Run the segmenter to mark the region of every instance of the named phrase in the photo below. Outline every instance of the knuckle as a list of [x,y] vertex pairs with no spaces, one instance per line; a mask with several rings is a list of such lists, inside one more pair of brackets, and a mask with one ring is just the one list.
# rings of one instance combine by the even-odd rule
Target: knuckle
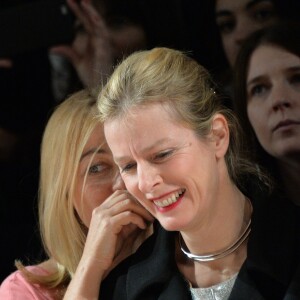
[[103,214],[103,212],[101,208],[99,207],[97,207],[93,209],[92,214],[93,218],[95,216],[102,216]]

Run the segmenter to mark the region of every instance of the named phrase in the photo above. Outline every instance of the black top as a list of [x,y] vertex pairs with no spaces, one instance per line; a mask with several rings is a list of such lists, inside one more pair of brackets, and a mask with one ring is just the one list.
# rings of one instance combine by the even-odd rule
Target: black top
[[[248,243],[247,257],[238,275],[229,299],[241,300],[246,299],[268,299],[272,300],[281,299],[289,300],[300,299],[300,269],[299,258],[300,254],[299,239],[299,221],[300,212],[299,208],[288,201],[284,197],[274,196],[268,198],[262,190],[256,188],[249,193],[254,209],[252,220],[252,229]],[[192,299],[190,293],[188,284],[178,270],[174,257],[176,232],[167,232],[159,224],[155,224],[155,234],[145,241],[136,253],[127,259],[113,270],[101,285],[100,298],[107,300],[111,299],[120,300],[124,299],[137,300],[159,299],[164,300],[177,300]]]

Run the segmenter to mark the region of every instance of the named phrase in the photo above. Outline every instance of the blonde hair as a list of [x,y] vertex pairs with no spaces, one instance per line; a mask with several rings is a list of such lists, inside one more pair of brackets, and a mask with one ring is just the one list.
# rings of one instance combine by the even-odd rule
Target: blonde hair
[[39,214],[40,230],[42,239],[46,253],[50,258],[54,259],[57,264],[57,272],[48,276],[36,276],[25,270],[20,263],[16,264],[30,282],[40,284],[45,287],[54,288],[68,283],[75,272],[83,251],[86,239],[87,229],[82,223],[75,210],[73,204],[73,199],[75,191],[76,180],[80,159],[84,148],[94,128],[99,122],[95,117],[96,102],[94,97],[87,91],[83,90],[72,95],[58,106],[50,118],[45,129],[42,142],[41,149],[40,183],[39,196]]
[[237,183],[239,176],[243,173],[256,173],[256,170],[248,160],[242,157],[241,134],[240,128],[236,118],[229,109],[222,107],[219,95],[215,92],[213,80],[207,70],[181,51],[165,48],[153,48],[155,49],[144,51],[140,51],[130,55],[116,68],[107,84],[99,94],[97,104],[99,112],[99,117],[102,122],[124,116],[129,112],[132,107],[160,102],[168,104],[168,108],[175,112],[176,119],[194,130],[199,137],[206,137],[211,130],[211,123],[213,118],[216,113],[221,113],[226,117],[230,132],[230,141],[229,148],[225,157],[230,177]]

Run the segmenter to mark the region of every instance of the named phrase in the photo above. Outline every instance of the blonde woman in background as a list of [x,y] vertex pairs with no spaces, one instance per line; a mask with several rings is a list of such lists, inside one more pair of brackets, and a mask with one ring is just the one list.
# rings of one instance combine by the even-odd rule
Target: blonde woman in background
[[[37,265],[24,267],[20,262],[16,264],[19,270],[7,277],[3,282],[0,289],[0,298],[8,300],[45,299],[62,299],[97,298],[100,282],[114,266],[134,251],[145,237],[145,229],[152,218],[148,212],[131,197],[125,189],[123,182],[113,161],[111,153],[105,141],[102,125],[94,118],[95,106],[94,97],[84,90],[73,95],[56,108],[49,121],[44,133],[41,152],[41,163],[39,209],[40,229],[46,252],[50,259]],[[86,290],[86,282],[90,283]]]

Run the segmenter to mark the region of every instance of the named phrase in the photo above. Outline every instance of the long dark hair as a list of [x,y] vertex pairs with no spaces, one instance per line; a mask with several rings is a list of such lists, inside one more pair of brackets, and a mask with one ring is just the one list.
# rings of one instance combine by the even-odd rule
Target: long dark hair
[[246,84],[250,60],[253,53],[260,45],[271,45],[275,47],[283,49],[299,57],[300,57],[300,22],[280,22],[280,23],[258,31],[251,35],[244,43],[237,58],[234,70],[234,93],[233,106],[241,123],[242,127],[249,139],[251,152],[256,160],[260,163],[267,166],[267,168],[272,170],[274,166],[274,159],[263,150],[257,139],[253,129],[249,121],[247,114],[247,91]]

